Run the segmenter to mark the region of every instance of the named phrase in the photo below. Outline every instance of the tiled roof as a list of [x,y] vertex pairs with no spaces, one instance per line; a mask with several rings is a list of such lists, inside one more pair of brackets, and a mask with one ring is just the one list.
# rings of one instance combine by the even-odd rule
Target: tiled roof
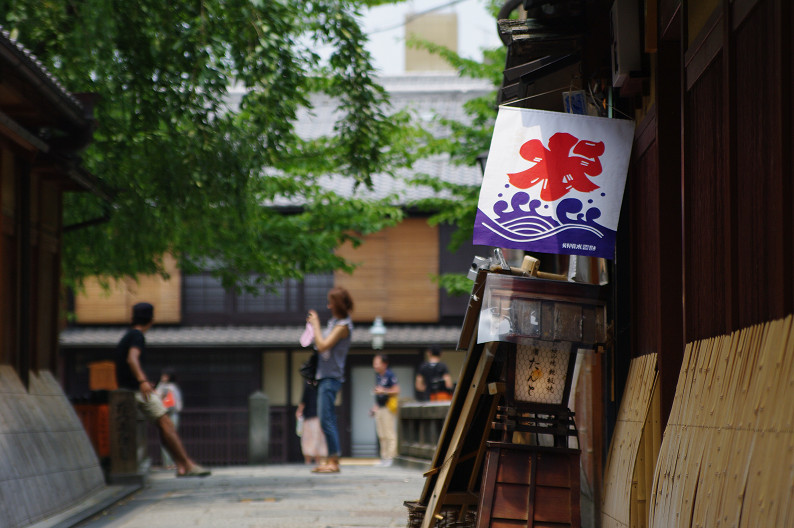
[[[413,201],[425,198],[446,196],[442,193],[438,193],[427,187],[409,184],[409,180],[420,175],[426,175],[442,181],[465,185],[480,185],[482,180],[482,173],[478,167],[456,165],[445,155],[438,155],[419,160],[410,168],[399,169],[394,177],[386,174],[373,174],[373,186],[371,190],[361,185],[355,191],[353,179],[336,177],[331,175],[319,178],[318,183],[327,190],[332,190],[340,196],[373,199],[380,199],[392,195],[397,195],[398,204],[407,204]],[[276,206],[295,205],[294,201],[282,201],[275,202]]]
[[[445,137],[449,132],[439,124],[439,117],[467,123],[468,119],[462,105],[471,98],[491,93],[494,87],[486,80],[461,78],[453,74],[411,74],[398,76],[381,78],[380,82],[389,93],[391,102],[390,113],[405,110],[411,111],[416,118],[424,122],[424,127],[438,137]],[[385,174],[374,174],[372,190],[362,186],[354,190],[353,179],[330,175],[322,176],[317,182],[324,188],[333,191],[341,196],[371,199],[381,199],[391,195],[397,195],[396,205],[404,205],[417,200],[432,197],[445,197],[447,193],[437,193],[428,187],[411,185],[406,181],[418,175],[426,175],[441,181],[464,185],[480,185],[483,176],[479,167],[453,164],[448,154],[439,154],[416,161],[412,167],[397,170],[395,177]],[[315,94],[312,98],[313,108],[300,110],[295,128],[298,135],[307,139],[332,134],[335,122],[340,117],[335,100],[331,97],[323,94]],[[300,198],[278,198],[267,205],[282,207],[301,205]],[[238,103],[241,93],[233,94],[233,101]]]
[[[387,112],[410,111],[423,121],[427,129],[436,135],[444,137],[449,133],[437,124],[436,117],[465,122],[469,119],[463,108],[463,103],[475,97],[488,94],[494,91],[494,86],[486,80],[461,78],[453,74],[443,75],[410,74],[398,76],[380,78],[379,81],[389,94],[391,105]],[[299,110],[295,131],[302,138],[309,139],[332,134],[334,125],[340,116],[335,99],[325,94],[314,94],[311,99],[313,108]]]
[[[254,327],[232,326],[192,326],[170,327],[153,327],[146,335],[147,346],[154,347],[250,347],[267,348],[300,347],[298,339],[304,328],[303,326],[258,326]],[[447,347],[456,346],[461,328],[457,326],[429,326],[409,325],[388,327],[386,338],[386,347],[420,347],[436,344]],[[60,335],[60,346],[66,348],[102,348],[115,347],[127,327],[76,327],[63,330]],[[353,329],[353,346],[357,348],[370,346],[372,338],[368,331],[370,326],[361,324]]]
[[0,25],[0,46],[5,54],[9,54],[26,67],[26,71],[31,75],[35,76],[41,83],[54,93],[64,102],[71,106],[71,109],[81,115],[84,113],[83,105],[51,74],[47,70],[37,57],[34,55],[19,42],[11,37],[11,33]]

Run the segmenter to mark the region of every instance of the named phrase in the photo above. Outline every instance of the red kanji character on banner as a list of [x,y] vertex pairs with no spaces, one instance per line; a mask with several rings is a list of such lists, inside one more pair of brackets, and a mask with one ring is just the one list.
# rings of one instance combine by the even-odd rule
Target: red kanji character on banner
[[534,139],[523,144],[519,151],[521,157],[536,164],[530,168],[521,172],[508,174],[510,183],[517,188],[526,189],[543,181],[540,198],[545,201],[554,201],[566,195],[572,188],[582,192],[589,192],[600,188],[587,178],[601,174],[602,166],[599,158],[605,151],[604,143],[581,140],[568,133],[559,132],[553,135],[548,141],[549,149],[545,148],[540,140]]

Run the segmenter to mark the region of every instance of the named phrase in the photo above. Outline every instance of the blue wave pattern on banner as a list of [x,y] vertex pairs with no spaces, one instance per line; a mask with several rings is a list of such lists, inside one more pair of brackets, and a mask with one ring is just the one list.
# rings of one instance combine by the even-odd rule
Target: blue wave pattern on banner
[[[538,210],[543,203],[539,200],[530,200],[528,193],[518,192],[512,196],[510,205],[504,200],[497,201],[493,207],[493,215],[489,216],[478,208],[474,243],[501,247],[526,248],[527,243],[531,243],[533,250],[542,252],[614,258],[615,231],[608,229],[596,222],[602,212],[596,207],[590,205],[586,208],[580,199],[568,198],[559,201],[553,215],[544,215]],[[549,204],[543,206],[544,210],[550,208]],[[592,205],[593,200],[587,200]]]

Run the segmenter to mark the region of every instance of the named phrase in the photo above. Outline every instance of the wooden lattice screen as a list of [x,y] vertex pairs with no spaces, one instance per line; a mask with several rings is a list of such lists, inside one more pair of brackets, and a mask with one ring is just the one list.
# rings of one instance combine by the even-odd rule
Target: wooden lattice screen
[[654,480],[649,526],[660,527],[721,526],[793,526],[794,513],[794,404],[794,330],[791,316],[778,320],[742,329],[731,334],[690,343],[686,349],[673,406],[659,455]]

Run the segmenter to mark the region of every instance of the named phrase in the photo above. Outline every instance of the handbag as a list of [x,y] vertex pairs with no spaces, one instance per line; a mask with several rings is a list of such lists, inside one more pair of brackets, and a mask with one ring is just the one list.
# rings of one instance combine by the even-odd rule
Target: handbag
[[318,354],[316,349],[313,354],[302,364],[299,370],[301,376],[305,379],[311,381],[315,380],[318,362]]
[[390,395],[388,399],[386,404],[386,408],[394,414],[396,414],[398,409],[398,397],[395,395]]

